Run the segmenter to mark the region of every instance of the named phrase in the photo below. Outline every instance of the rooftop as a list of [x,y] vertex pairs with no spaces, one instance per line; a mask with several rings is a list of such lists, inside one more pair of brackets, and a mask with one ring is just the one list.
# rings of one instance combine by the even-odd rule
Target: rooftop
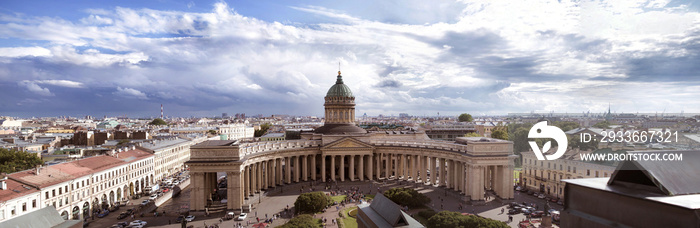
[[177,137],[171,137],[167,139],[163,139],[153,140],[149,142],[143,142],[142,147],[152,150],[157,150],[165,148],[179,144],[189,142],[189,140]]

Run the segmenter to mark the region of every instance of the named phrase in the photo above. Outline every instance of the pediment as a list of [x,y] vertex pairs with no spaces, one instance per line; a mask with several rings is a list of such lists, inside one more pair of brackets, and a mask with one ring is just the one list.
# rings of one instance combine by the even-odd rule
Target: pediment
[[373,149],[373,146],[369,144],[353,138],[347,137],[345,137],[330,143],[322,147],[322,149]]

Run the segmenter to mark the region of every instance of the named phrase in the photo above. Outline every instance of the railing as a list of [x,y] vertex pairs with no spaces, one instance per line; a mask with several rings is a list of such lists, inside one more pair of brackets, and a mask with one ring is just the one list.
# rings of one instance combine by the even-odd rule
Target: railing
[[462,144],[458,144],[446,142],[434,141],[393,141],[377,140],[369,142],[373,145],[378,146],[399,146],[406,147],[423,148],[444,150],[467,153],[467,146]]
[[318,140],[294,140],[290,141],[269,141],[248,143],[244,143],[239,145],[239,151],[240,157],[251,155],[258,153],[271,151],[285,149],[298,149],[316,147],[320,146],[321,142]]

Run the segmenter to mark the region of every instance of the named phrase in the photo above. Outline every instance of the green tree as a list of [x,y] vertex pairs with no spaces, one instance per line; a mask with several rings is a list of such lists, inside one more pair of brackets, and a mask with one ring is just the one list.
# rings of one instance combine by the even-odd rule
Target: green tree
[[483,136],[475,132],[471,132],[469,133],[464,135],[464,137],[481,137]]
[[29,169],[36,167],[38,165],[43,164],[43,162],[37,155],[24,151],[19,151],[11,149],[0,148],[0,172],[7,173],[12,173]]
[[269,123],[265,123],[260,125],[260,129],[259,130],[255,130],[254,135],[254,137],[260,137],[266,134],[269,129],[272,125]]
[[563,132],[569,131],[573,129],[579,128],[580,126],[578,123],[569,121],[556,121],[552,124],[555,126],[559,127]]
[[611,124],[609,121],[606,120],[604,121],[599,122],[592,126],[595,128],[609,129]]
[[400,205],[411,206],[411,207],[420,206],[430,203],[431,199],[423,194],[418,192],[414,189],[410,188],[393,188],[388,190],[383,193],[387,198]]
[[472,115],[468,114],[469,113],[465,113],[461,114],[458,118],[460,123],[461,122],[472,122],[473,120],[473,119]]
[[428,219],[427,228],[442,228],[463,227],[498,228],[506,228],[510,227],[505,223],[500,221],[476,216],[472,215],[463,215],[457,212],[445,211],[441,211]]
[[502,130],[496,130],[492,132],[491,137],[494,138],[499,139],[506,140],[510,139],[508,137],[508,133],[506,131]]
[[279,227],[286,228],[305,228],[320,227],[320,224],[316,222],[312,216],[308,214],[302,214],[291,219],[286,223]]
[[213,135],[217,135],[218,134],[216,130],[209,130],[208,133]]
[[154,125],[158,126],[163,125],[167,125],[167,124],[163,119],[157,118],[155,119],[148,124],[150,125]]
[[295,207],[298,213],[315,213],[320,212],[332,202],[331,198],[324,193],[319,191],[315,192],[303,193],[299,195],[294,204]]

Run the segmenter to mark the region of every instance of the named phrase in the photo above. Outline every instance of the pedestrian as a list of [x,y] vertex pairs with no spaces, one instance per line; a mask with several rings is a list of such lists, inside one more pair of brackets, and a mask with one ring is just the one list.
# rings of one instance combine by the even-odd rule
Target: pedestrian
[[265,217],[266,218],[268,218],[268,214],[266,212]]
[[505,213],[504,212],[504,208],[501,208],[501,214]]

